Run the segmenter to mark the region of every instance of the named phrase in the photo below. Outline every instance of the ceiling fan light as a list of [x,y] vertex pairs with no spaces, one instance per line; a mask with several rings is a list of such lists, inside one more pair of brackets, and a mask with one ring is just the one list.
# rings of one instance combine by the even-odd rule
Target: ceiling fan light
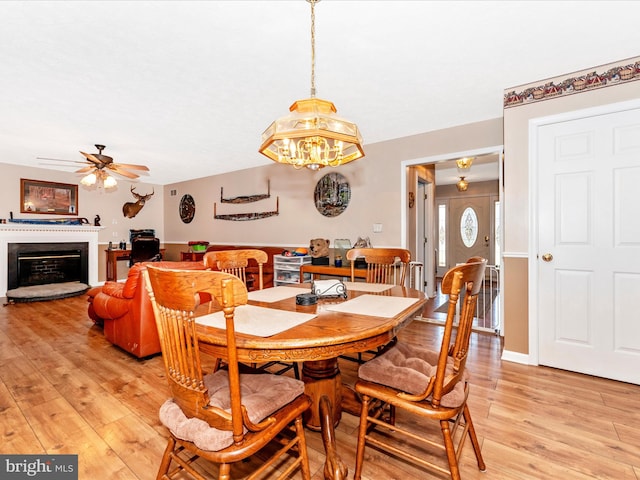
[[109,175],[107,175],[103,182],[104,188],[112,188],[116,186],[117,185],[117,181],[116,180],[113,176]]
[[81,184],[82,184],[89,187],[95,185],[97,178],[95,173],[90,173],[84,177],[80,180]]

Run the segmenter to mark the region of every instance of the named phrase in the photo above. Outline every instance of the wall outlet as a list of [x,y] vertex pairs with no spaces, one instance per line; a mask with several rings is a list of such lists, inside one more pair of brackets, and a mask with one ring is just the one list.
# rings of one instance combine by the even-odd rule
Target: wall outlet
[[374,223],[373,226],[373,232],[376,233],[381,233],[383,229],[383,227],[381,223]]

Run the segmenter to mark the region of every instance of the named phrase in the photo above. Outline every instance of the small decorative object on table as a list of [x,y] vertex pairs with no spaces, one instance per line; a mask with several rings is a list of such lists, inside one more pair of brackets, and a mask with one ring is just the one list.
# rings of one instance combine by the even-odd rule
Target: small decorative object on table
[[306,292],[307,293],[302,293],[297,295],[296,298],[296,305],[313,305],[317,303],[317,297],[316,295],[312,293]]
[[314,280],[311,287],[311,292],[319,298],[334,297],[340,297],[347,298],[347,291],[346,287],[342,281],[335,279],[330,279],[326,280]]

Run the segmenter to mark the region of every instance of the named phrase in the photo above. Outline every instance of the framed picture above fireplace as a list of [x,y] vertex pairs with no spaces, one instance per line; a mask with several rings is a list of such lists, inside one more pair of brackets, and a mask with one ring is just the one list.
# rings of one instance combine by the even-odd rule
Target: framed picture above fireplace
[[73,184],[68,184],[27,179],[21,179],[20,190],[20,213],[48,214],[65,215],[78,215],[78,186]]

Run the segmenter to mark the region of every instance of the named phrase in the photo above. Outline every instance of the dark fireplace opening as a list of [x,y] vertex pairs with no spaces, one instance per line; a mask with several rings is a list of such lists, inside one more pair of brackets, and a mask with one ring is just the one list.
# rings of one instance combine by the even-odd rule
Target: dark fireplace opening
[[83,242],[79,243],[8,243],[8,290],[24,287],[69,282],[75,282],[88,283],[88,243]]

